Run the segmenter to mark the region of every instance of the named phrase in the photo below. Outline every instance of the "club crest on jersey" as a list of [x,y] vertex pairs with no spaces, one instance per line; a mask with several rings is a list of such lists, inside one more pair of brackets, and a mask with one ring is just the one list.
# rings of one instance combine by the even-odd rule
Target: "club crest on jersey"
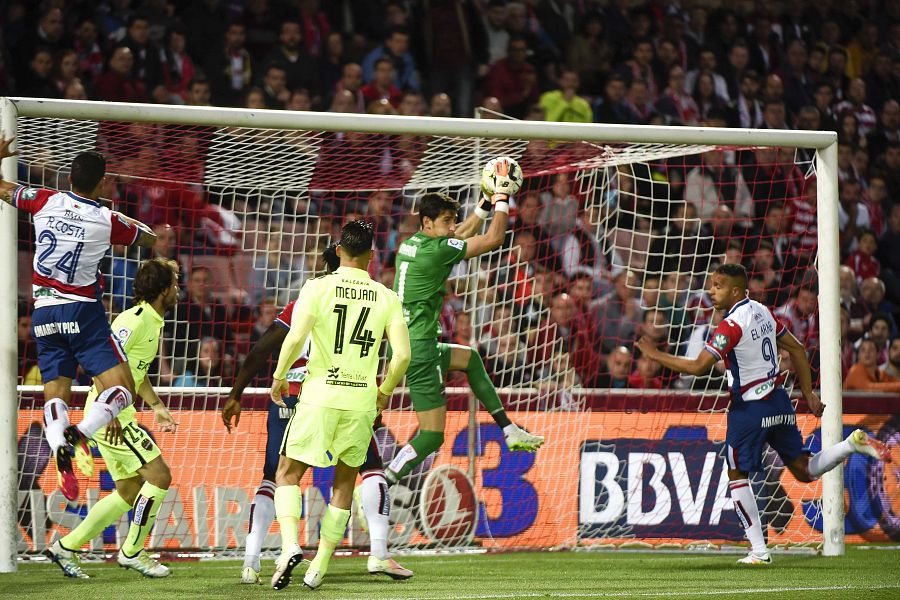
[[726,335],[721,333],[717,333],[714,337],[712,344],[715,349],[719,350],[723,350],[727,346],[728,340]]
[[461,250],[464,248],[465,242],[462,240],[454,238],[449,238],[447,241],[448,245],[456,249]]
[[26,200],[34,200],[37,195],[38,189],[34,188],[26,188],[22,193],[22,198]]

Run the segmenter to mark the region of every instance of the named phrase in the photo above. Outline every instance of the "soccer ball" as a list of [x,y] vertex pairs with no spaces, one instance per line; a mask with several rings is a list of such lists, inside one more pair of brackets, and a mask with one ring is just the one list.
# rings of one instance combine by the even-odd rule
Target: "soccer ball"
[[523,181],[523,172],[517,161],[509,157],[498,157],[488,161],[483,168],[481,178],[481,185],[483,193],[489,198],[496,193],[505,194],[511,196],[517,193]]

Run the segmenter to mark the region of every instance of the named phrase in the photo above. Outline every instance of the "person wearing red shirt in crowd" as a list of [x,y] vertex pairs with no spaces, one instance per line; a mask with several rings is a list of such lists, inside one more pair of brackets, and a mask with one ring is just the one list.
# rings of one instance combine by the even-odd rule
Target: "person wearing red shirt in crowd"
[[663,389],[663,378],[660,374],[660,365],[655,361],[645,357],[641,357],[637,359],[637,368],[628,376],[628,388],[635,389]]
[[507,56],[493,64],[485,80],[484,95],[497,97],[508,115],[520,119],[524,118],[529,106],[537,102],[539,97],[539,89],[537,83],[537,75],[533,66],[527,61],[528,47],[526,39],[521,36],[511,36],[507,46]]
[[857,248],[848,258],[844,264],[852,268],[859,282],[872,277],[878,277],[880,274],[880,263],[875,256],[878,247],[876,237],[874,233],[871,229],[862,229],[857,236]]
[[384,99],[388,101],[395,109],[399,107],[402,97],[402,92],[395,84],[395,70],[392,61],[387,58],[383,58],[376,61],[372,80],[360,89],[367,106],[371,102]]
[[107,71],[97,79],[93,95],[95,99],[104,101],[125,102],[143,102],[147,99],[145,86],[141,81],[132,76],[133,58],[131,50],[126,46],[121,46],[116,48],[110,58]]

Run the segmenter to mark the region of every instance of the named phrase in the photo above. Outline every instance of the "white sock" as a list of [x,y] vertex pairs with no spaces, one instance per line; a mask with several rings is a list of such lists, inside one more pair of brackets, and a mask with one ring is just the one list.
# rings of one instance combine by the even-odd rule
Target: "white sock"
[[363,475],[361,494],[362,507],[367,521],[370,539],[370,552],[380,560],[388,560],[391,556],[387,548],[389,528],[390,501],[387,482],[382,470],[368,472]]
[[507,436],[513,433],[519,429],[520,429],[515,423],[511,423],[503,427],[503,432],[505,436]]
[[841,463],[849,456],[855,452],[855,450],[848,438],[810,457],[808,464],[808,472],[811,477],[816,479],[825,473],[831,470]]
[[275,483],[264,478],[253,499],[250,510],[250,518],[248,526],[248,533],[245,550],[244,567],[251,567],[258,572],[260,571],[260,554],[263,543],[275,518],[275,508],[274,499]]
[[744,528],[746,536],[752,546],[752,553],[759,555],[768,553],[761,525],[760,518],[756,500],[749,482],[747,479],[729,481],[730,492],[734,503],[735,510]]
[[113,386],[100,393],[77,427],[87,438],[91,438],[98,430],[106,425],[124,409],[131,404],[133,399],[131,394],[126,388],[119,386]]
[[62,399],[58,398],[53,398],[45,402],[44,407],[45,435],[48,443],[53,453],[54,453],[61,447],[66,445],[64,434],[65,429],[70,425],[68,414],[68,407]]
[[[410,444],[406,444],[394,457],[388,467],[389,470],[395,475],[400,472],[407,463],[417,457],[417,450]],[[393,483],[396,483],[396,477],[391,477],[394,479]]]

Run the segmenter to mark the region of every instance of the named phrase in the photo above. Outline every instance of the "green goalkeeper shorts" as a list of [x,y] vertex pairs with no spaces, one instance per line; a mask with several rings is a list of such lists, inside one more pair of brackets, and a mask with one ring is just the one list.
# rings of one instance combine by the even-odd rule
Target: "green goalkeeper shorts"
[[411,352],[411,360],[406,375],[407,384],[414,409],[418,412],[422,412],[441,407],[446,405],[445,388],[445,379],[448,372],[451,358],[451,349],[449,344],[439,342],[435,339],[410,340]]

